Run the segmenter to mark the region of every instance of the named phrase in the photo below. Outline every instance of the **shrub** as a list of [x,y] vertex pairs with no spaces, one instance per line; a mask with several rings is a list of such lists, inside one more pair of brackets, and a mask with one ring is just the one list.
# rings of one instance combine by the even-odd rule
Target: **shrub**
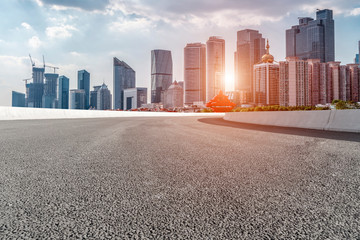
[[346,102],[345,102],[341,100],[339,100],[336,104],[336,109],[341,110],[345,109],[349,109],[349,108]]

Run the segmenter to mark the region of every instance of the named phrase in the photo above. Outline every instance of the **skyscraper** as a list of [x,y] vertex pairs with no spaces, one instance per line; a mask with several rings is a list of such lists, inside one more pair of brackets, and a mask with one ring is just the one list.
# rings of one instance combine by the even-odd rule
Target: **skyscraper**
[[98,90],[97,93],[97,108],[95,109],[102,110],[106,110],[111,109],[111,95],[110,91],[105,83],[104,82]]
[[12,91],[12,107],[25,107],[25,94],[23,93],[18,92],[14,91]]
[[254,92],[253,79],[253,68],[254,64],[261,63],[261,58],[265,53],[265,39],[261,36],[263,35],[256,30],[247,29],[237,32],[237,44],[236,51],[234,55],[235,71],[235,90],[241,93],[241,98],[245,102],[254,102],[253,90]]
[[85,109],[85,90],[83,89],[74,89],[70,90],[70,109]]
[[308,17],[299,18],[299,25],[294,26],[290,29],[286,30],[286,57],[292,57],[297,56],[300,60],[315,59],[319,59],[323,62],[329,62],[335,60],[335,48],[334,25],[333,14],[332,10],[325,9],[323,10],[318,10],[316,13],[316,20]]
[[184,49],[184,66],[185,98],[185,104],[191,105],[195,102],[206,102],[206,45],[201,43],[191,43],[186,45]]
[[54,106],[54,101],[56,100],[57,86],[58,79],[59,75],[54,73],[46,73],[44,74],[45,78],[44,91],[42,105],[43,108],[53,108]]
[[225,92],[225,40],[219,37],[211,36],[206,44],[207,46],[207,70],[206,93],[206,103],[210,100],[221,91]]
[[97,86],[92,87],[95,89],[92,91],[90,91],[90,108],[93,109],[97,109],[97,95],[98,91],[101,87],[101,85]]
[[355,64],[360,64],[360,40],[358,43],[358,52],[355,56]]
[[65,76],[61,76],[59,77],[58,92],[58,108],[63,109],[69,109],[69,78],[68,78]]
[[32,69],[32,75],[33,83],[30,83],[25,86],[27,86],[26,93],[26,105],[27,107],[40,108],[42,107],[42,101],[44,89],[44,73],[45,69],[44,68],[40,68],[33,66]]
[[85,96],[84,109],[89,109],[90,88],[90,73],[85,70],[81,70],[79,71],[78,72],[78,89],[83,89],[85,92]]
[[124,61],[120,61],[118,58],[114,57],[113,60],[113,89],[114,109],[119,109],[123,110],[124,108],[124,101],[123,103],[124,95],[124,90],[130,88],[134,88],[136,84],[135,81],[135,71],[127,64]]
[[279,105],[279,65],[274,63],[274,58],[269,52],[270,47],[268,42],[267,44],[267,50],[266,54],[262,56],[262,63],[256,64],[253,66],[254,76],[253,84],[254,88],[253,94],[254,96],[254,103],[258,105]]
[[171,51],[158,49],[151,51],[151,103],[161,103],[162,99],[163,92],[168,89],[172,82],[173,72],[173,67]]

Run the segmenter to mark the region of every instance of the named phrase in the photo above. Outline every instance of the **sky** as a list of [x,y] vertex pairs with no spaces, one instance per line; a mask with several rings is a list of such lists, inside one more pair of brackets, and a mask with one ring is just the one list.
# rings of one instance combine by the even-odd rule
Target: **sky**
[[[22,80],[31,77],[30,53],[37,66],[42,66],[42,55],[47,65],[59,67],[57,73],[70,77],[70,89],[77,89],[77,71],[85,69],[91,73],[91,86],[99,85],[105,82],[113,93],[113,73],[112,58],[116,57],[130,65],[136,72],[136,86],[150,88],[150,56],[153,49],[172,50],[174,78],[178,81],[183,81],[183,50],[187,43],[200,42],[205,43],[210,36],[220,36],[225,39],[226,57],[226,90],[233,90],[234,52],[236,48],[236,32],[245,29],[259,30],[270,43],[270,51],[277,62],[285,59],[285,30],[298,23],[298,18],[307,16],[315,18],[316,9],[330,9],[334,10],[335,28],[335,58],[344,64],[353,63],[360,38],[360,0],[304,0],[300,1],[280,0],[131,0],[0,0],[0,106],[11,106],[11,90],[25,92],[25,85]],[[46,72],[53,72],[52,68],[47,68]]]

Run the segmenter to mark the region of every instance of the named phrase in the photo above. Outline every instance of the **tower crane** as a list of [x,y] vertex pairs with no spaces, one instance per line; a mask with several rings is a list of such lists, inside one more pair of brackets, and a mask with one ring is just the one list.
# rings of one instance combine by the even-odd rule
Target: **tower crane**
[[26,78],[28,79],[24,79],[21,81],[25,81],[25,87],[27,84],[28,80],[31,80],[33,78]]
[[47,67],[48,68],[52,68],[54,71],[54,75],[56,73],[56,69],[59,69],[59,67],[50,66],[45,64],[44,54],[43,56],[43,64],[44,68]]
[[33,62],[33,61],[30,54],[29,53],[30,60],[33,68],[35,66],[35,62]]

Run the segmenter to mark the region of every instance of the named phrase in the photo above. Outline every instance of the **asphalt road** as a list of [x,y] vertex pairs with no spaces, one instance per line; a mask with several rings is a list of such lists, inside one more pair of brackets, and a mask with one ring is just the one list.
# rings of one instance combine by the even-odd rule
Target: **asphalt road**
[[133,118],[99,119],[10,121],[0,121],[0,239],[73,239],[78,238],[101,239],[360,239],[360,134],[326,132],[320,131],[258,126],[226,122],[222,119],[189,117],[165,118]]

